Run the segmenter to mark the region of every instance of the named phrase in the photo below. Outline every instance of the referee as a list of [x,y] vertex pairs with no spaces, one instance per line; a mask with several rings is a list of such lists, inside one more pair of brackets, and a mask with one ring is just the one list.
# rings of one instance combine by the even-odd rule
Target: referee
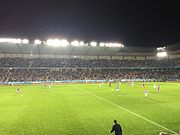
[[121,124],[118,124],[116,120],[114,120],[114,124],[111,131],[109,132],[111,133],[115,131],[115,135],[122,135],[122,129],[120,125]]

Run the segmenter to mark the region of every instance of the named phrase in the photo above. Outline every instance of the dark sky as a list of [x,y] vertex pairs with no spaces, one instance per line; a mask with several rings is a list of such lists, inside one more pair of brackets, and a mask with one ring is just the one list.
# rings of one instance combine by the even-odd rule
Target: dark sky
[[81,39],[87,42],[92,40],[99,41],[114,41],[121,42],[127,46],[161,46],[178,42],[180,42],[180,4],[175,0],[162,1],[158,0],[130,0],[132,1],[124,0],[56,0],[0,0],[0,37],[16,37],[33,39],[35,38],[46,39],[50,37],[66,38],[70,40],[77,39]]

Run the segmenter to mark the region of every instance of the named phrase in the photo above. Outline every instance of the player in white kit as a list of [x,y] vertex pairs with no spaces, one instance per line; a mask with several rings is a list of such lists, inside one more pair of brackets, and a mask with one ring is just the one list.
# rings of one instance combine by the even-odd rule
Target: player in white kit
[[155,82],[153,86],[154,88],[155,89],[156,89],[156,85]]
[[143,92],[145,93],[145,97],[148,96],[149,91],[147,89]]

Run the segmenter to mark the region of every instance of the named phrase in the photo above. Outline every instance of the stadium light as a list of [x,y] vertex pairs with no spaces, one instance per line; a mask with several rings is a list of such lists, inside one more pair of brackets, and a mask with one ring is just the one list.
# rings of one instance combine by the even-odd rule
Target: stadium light
[[124,45],[120,43],[106,43],[105,46],[108,47],[124,47]]
[[85,46],[85,43],[82,41],[78,42],[80,41],[75,40],[71,42],[71,45],[74,46]]
[[98,44],[100,45],[98,46],[103,47],[124,47],[124,45],[120,43],[102,43],[104,42]]
[[[89,43],[85,43],[82,41],[75,40],[69,43],[66,39],[49,39],[45,41],[43,41],[39,39],[35,39],[34,42],[34,44],[45,44],[49,46],[59,47],[60,46],[65,47],[69,45],[76,46],[90,46],[88,45],[96,47],[97,45],[101,47],[124,47],[124,45],[120,43],[111,42],[107,43],[103,42],[98,43],[94,41],[93,41]],[[24,44],[28,44],[29,42],[29,40],[27,39],[21,39],[17,38],[19,39],[13,38],[0,38],[0,43],[10,43],[19,44],[23,43]],[[157,48],[157,50],[164,51],[165,51],[165,47],[159,47],[161,48]]]
[[5,41],[5,38],[0,38],[0,41],[1,43]]
[[80,41],[80,46],[84,46],[86,44],[82,41]]
[[34,39],[34,44],[37,44],[35,45],[40,44],[43,42],[41,40],[37,39],[35,41]]
[[106,44],[102,42],[103,43],[99,43],[100,48],[101,47],[104,47]]
[[157,57],[166,57],[167,56],[167,52],[158,52],[157,55]]
[[79,41],[75,40],[76,41],[72,41],[71,44],[73,46],[79,46],[80,45]]
[[22,42],[24,44],[28,44],[29,42],[29,40],[27,39],[23,39]]
[[65,47],[69,45],[69,42],[65,39],[60,40],[58,39],[48,39],[46,43],[48,46],[52,46],[57,47],[62,46],[60,47]]
[[0,38],[0,42],[9,43],[16,43],[14,44],[19,43],[19,44],[23,42],[22,41],[21,39],[9,38]]
[[157,50],[160,51],[164,51],[166,47],[158,47]]
[[12,43],[20,43],[18,44],[22,43],[22,40],[21,39],[12,39]]
[[106,43],[105,46],[108,47],[112,47],[112,43]]
[[97,42],[91,42],[90,45],[93,46],[97,46]]

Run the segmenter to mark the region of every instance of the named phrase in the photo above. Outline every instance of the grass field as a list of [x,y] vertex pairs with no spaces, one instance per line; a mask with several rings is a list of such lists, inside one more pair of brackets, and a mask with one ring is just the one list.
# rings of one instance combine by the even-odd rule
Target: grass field
[[[116,86],[114,83],[111,88],[106,84],[100,88],[98,84],[75,84],[53,85],[51,89],[39,85],[29,86],[20,86],[21,94],[15,94],[16,86],[0,86],[0,135],[109,135],[109,132],[113,124],[113,120],[116,119],[121,124],[124,135],[158,135],[160,131],[165,131],[171,134],[174,132],[178,132],[180,128],[180,83],[160,83],[161,87],[161,91],[159,94],[153,87],[153,83],[146,83],[144,89],[141,83],[135,83],[135,86],[130,86],[125,83],[120,86],[120,91],[116,93]],[[150,91],[147,97],[144,96],[144,91],[146,87]]]

